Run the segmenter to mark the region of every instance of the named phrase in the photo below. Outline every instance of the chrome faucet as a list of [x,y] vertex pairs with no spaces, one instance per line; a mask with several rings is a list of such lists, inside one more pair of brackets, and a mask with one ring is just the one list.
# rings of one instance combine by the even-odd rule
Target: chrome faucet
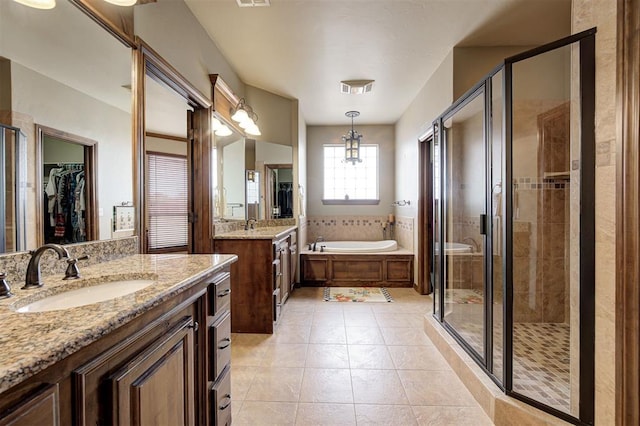
[[63,246],[56,244],[45,244],[34,251],[30,251],[31,257],[27,267],[25,285],[21,289],[26,289],[40,287],[44,284],[41,280],[40,273],[40,258],[44,252],[50,249],[57,253],[59,259],[70,257],[68,251]]
[[472,246],[474,254],[480,251],[480,248],[478,244],[473,238],[469,237],[462,239],[462,241],[463,243],[468,242],[470,242]]
[[324,242],[324,238],[322,236],[318,236],[313,244],[312,249],[312,251],[316,252],[316,246],[318,242]]

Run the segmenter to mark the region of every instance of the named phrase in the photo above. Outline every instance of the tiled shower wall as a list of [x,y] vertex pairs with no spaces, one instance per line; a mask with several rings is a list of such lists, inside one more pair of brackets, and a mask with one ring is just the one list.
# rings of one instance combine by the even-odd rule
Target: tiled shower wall
[[394,225],[389,225],[387,216],[311,216],[307,218],[308,231],[307,242],[313,242],[319,236],[323,237],[325,241],[377,241],[385,239],[395,239],[401,247],[409,250],[413,250],[413,218],[403,217],[397,217]]
[[514,222],[513,249],[514,320],[518,322],[567,322],[569,273],[568,262],[568,200],[569,182],[529,178],[521,178],[514,185],[514,190],[518,195],[518,212]]

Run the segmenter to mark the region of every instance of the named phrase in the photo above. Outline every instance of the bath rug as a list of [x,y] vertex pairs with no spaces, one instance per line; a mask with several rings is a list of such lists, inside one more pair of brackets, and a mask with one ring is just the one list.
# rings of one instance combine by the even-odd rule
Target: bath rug
[[324,301],[337,302],[393,302],[393,298],[389,294],[386,288],[378,287],[324,287]]
[[482,294],[470,289],[448,289],[445,299],[445,303],[462,304],[480,304],[484,303]]

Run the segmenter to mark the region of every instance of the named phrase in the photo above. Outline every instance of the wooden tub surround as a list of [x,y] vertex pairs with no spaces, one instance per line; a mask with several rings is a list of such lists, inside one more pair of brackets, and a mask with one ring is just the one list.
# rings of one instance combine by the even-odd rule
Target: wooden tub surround
[[361,286],[386,287],[413,287],[414,283],[413,270],[413,264],[414,254],[407,250],[402,249],[391,252],[369,253],[365,254],[314,252],[310,250],[301,251],[301,280],[303,285],[310,286],[322,286],[345,287]]

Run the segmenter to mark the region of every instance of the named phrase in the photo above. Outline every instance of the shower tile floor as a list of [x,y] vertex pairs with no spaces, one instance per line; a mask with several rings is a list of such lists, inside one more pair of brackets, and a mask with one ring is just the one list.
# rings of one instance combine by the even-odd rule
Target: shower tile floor
[[[513,343],[514,352],[513,373],[513,390],[560,410],[569,413],[571,389],[570,382],[570,328],[568,324],[560,323],[515,323]],[[482,348],[482,316],[481,303],[453,303],[448,305],[447,322],[476,350]],[[494,371],[501,371],[503,365],[501,344],[495,346]],[[495,336],[495,342],[502,342],[502,330],[500,327]],[[493,323],[501,323],[501,317],[496,317]],[[501,313],[501,304],[497,311]]]

